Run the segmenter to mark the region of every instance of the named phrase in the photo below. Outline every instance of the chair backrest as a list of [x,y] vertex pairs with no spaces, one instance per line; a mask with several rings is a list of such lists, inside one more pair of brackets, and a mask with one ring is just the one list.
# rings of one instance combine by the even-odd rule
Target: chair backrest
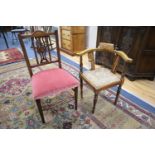
[[90,63],[91,63],[91,70],[95,70],[95,63],[94,52],[106,52],[110,53],[114,55],[114,59],[112,67],[111,72],[116,73],[116,70],[119,63],[120,58],[123,59],[124,63],[122,72],[121,74],[123,78],[125,74],[126,63],[132,63],[133,60],[126,55],[123,51],[117,50],[114,48],[114,44],[110,43],[100,42],[99,46],[97,47],[99,48],[95,48],[87,49],[78,53],[75,54],[78,56],[80,56],[80,73],[83,73],[83,61],[82,57],[84,54],[88,54],[88,58]]
[[113,54],[115,57],[115,51],[114,44],[110,43],[105,43],[103,42],[99,44],[98,48],[93,50],[90,52],[88,52],[88,57],[89,61],[91,64],[91,70],[94,70],[95,68],[95,61],[94,54],[95,50],[97,52],[105,52]]
[[119,64],[119,57],[117,57],[116,51],[114,47],[114,44],[110,43],[100,42],[99,46],[98,47],[98,48],[103,50],[100,52],[108,52],[112,54],[113,54],[113,55],[115,58],[112,65],[111,71],[114,73],[116,72],[117,65]]
[[114,44],[110,43],[100,42],[99,47],[98,45],[98,49],[102,49],[100,50],[104,52],[109,52],[113,54],[114,56],[114,58],[111,70],[113,73],[116,73],[116,70],[118,65],[120,61],[120,59],[122,59],[124,63],[123,67],[122,74],[124,74],[125,70],[126,63],[131,63],[132,61],[132,59],[127,56],[123,51],[117,50],[114,48]]
[[[31,34],[20,34],[18,35],[19,39],[26,62],[29,72],[29,73],[31,77],[33,75],[32,68],[40,66],[45,65],[52,63],[58,62],[60,69],[61,67],[61,62],[59,46],[58,33],[57,31],[49,33],[47,33],[43,31],[36,31]],[[28,39],[32,42],[29,45],[34,53],[36,61],[36,64],[31,64],[30,60],[28,56],[28,48],[27,50],[26,45],[27,43],[23,40]],[[51,51],[54,50],[57,52],[57,59],[55,60],[52,59],[52,55]]]

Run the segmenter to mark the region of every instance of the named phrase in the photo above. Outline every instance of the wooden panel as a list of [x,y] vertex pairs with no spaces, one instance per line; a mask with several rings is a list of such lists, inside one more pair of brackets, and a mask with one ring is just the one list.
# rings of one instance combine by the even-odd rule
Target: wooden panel
[[72,33],[85,33],[85,27],[83,26],[73,26],[72,29]]
[[149,27],[148,39],[146,40],[146,44],[145,49],[153,51],[155,54],[155,26],[151,27]]
[[80,51],[85,49],[85,43],[84,45],[85,39],[85,35],[81,34],[79,35],[73,35],[73,51],[75,52]]
[[147,27],[147,32],[146,37],[143,44],[143,48],[141,52],[140,59],[137,67],[138,71],[138,72],[142,73],[146,72],[145,73],[155,74],[155,27]]
[[[137,69],[138,73],[145,73],[143,72],[147,73],[151,73],[151,71],[153,75],[155,73],[155,53],[153,56],[150,52],[150,54],[146,53],[148,54],[143,54],[145,55],[141,57],[140,62],[138,66],[138,71]],[[154,73],[153,72],[154,70]]]

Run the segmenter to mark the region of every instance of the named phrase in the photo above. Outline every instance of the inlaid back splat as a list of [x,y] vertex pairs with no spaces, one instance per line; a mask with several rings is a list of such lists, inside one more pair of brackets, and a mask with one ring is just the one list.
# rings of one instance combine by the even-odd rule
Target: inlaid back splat
[[[40,66],[56,62],[58,62],[60,68],[61,68],[61,64],[60,55],[58,40],[58,33],[57,31],[49,33],[48,33],[41,31],[36,31],[29,35],[23,35],[19,34],[19,40],[21,44],[23,50],[24,56],[25,57],[30,75],[31,76],[33,75],[32,70],[32,68],[39,66]],[[31,44],[31,46],[34,52],[36,61],[36,62],[37,63],[32,65],[30,62],[27,54],[25,45],[23,39],[27,39],[25,38],[30,38]],[[52,60],[52,56],[51,51],[53,50],[57,51],[57,59]]]
[[54,46],[54,41],[53,44],[50,36],[44,36],[40,37],[37,35],[41,34],[44,34],[42,33],[46,34],[45,32],[37,31],[38,32],[34,32],[33,35],[36,35],[35,37],[31,39],[32,43],[32,47],[34,48],[34,52],[35,52],[36,59],[38,59],[37,55],[38,57],[38,54],[40,58],[40,62],[38,60],[37,63],[39,63],[48,62],[52,61],[51,51],[50,53],[50,51],[55,49]]

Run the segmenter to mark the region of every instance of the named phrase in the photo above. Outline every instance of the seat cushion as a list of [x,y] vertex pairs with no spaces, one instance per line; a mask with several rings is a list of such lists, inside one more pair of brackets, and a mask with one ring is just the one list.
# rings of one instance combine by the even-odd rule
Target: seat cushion
[[56,68],[52,69],[41,71],[37,73],[32,76],[32,87],[33,97],[36,99],[41,99],[43,97],[50,95],[55,95],[61,92],[78,86],[79,85],[79,81],[71,75],[71,74],[64,70],[59,68]]
[[84,72],[82,75],[86,81],[88,81],[94,88],[98,90],[107,85],[115,83],[120,82],[120,75],[117,75],[111,72],[111,70],[101,67],[103,68],[97,68],[97,69]]

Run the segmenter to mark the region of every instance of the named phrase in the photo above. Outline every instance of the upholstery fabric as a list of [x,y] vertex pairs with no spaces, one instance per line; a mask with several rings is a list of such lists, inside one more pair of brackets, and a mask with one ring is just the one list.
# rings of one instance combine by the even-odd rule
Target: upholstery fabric
[[37,73],[32,76],[32,87],[33,97],[36,99],[41,99],[43,97],[50,95],[55,95],[63,91],[73,88],[77,87],[79,85],[79,81],[75,78],[69,73],[63,69],[57,68],[53,68],[55,69],[52,69],[41,71]]
[[90,82],[95,89],[99,89],[106,85],[111,84],[115,82],[119,82],[120,80],[120,75],[115,75],[117,74],[112,73],[110,69],[105,68],[101,67],[103,68],[97,68],[97,69],[84,72],[82,75],[88,82]]

